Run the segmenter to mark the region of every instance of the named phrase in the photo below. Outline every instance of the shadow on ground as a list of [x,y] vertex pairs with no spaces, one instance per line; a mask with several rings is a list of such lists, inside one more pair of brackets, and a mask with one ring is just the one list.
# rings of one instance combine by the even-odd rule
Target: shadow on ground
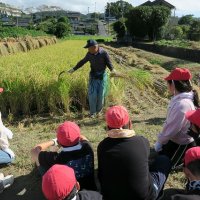
[[173,60],[166,62],[165,62],[162,64],[161,65],[162,67],[169,71],[170,71],[179,65],[185,64],[189,64],[192,62],[184,60],[176,59],[177,60]]
[[154,117],[156,118],[151,118],[143,120],[141,119],[136,120],[138,119],[136,119],[132,121],[133,124],[138,123],[144,123],[150,125],[161,125],[165,122],[163,121],[167,118],[162,117],[158,118],[160,117]]
[[0,194],[0,199],[3,200],[45,200],[45,199],[42,193],[41,186],[41,176],[40,178],[35,168],[30,174],[29,174],[22,176],[24,175],[15,178],[15,180],[12,186],[5,190],[4,190],[2,194]]

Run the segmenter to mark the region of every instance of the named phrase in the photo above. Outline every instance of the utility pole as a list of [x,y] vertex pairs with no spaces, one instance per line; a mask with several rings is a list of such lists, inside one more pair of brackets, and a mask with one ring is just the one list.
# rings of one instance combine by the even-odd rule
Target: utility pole
[[107,5],[109,5],[108,8],[108,35],[110,35],[110,26],[109,28],[110,24],[109,21],[110,23],[110,4]]
[[121,8],[121,16],[123,20],[124,12],[124,4],[123,0],[120,0]]
[[96,1],[95,3],[95,9],[94,16],[94,20],[96,20]]
[[16,18],[16,24],[18,28],[18,15]]

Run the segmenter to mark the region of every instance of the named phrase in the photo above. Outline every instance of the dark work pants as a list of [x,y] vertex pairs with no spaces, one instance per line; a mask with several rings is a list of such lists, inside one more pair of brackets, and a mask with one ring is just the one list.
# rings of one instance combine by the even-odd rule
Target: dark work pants
[[154,199],[158,199],[157,198],[162,191],[164,187],[164,185],[170,172],[171,168],[171,163],[170,159],[166,156],[162,155],[159,155],[155,160],[150,167],[150,173],[152,178],[152,182],[154,190]]
[[189,143],[191,144],[184,145],[180,145],[171,141],[168,142],[168,143],[162,146],[162,151],[159,152],[160,155],[165,155],[170,158],[173,168],[177,167],[176,166],[181,164],[185,153],[187,150],[188,149],[192,147],[196,146],[195,142]]

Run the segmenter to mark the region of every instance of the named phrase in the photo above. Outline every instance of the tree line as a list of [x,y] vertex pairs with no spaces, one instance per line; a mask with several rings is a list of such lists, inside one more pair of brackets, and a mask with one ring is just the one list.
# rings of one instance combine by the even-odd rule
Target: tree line
[[118,20],[113,24],[113,28],[116,33],[118,38],[123,38],[127,33],[133,38],[138,39],[142,39],[147,38],[150,40],[155,40],[164,38],[167,39],[186,39],[200,41],[200,20],[193,17],[193,15],[188,15],[184,16],[179,19],[177,24],[173,25],[171,22],[172,17],[171,16],[171,11],[168,7],[164,6],[142,6],[134,7],[127,2],[122,1],[118,1],[113,3],[107,3],[105,15],[114,17]]

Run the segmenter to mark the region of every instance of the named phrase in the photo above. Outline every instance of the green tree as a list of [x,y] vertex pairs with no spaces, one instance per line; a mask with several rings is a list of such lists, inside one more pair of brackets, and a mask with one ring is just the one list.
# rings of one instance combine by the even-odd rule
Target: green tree
[[124,18],[120,18],[118,21],[113,24],[113,28],[114,30],[117,34],[117,38],[123,38],[124,37],[126,32],[125,19]]
[[47,33],[51,33],[51,30],[54,25],[51,23],[47,21],[43,21],[45,22],[42,22],[38,24],[36,29],[39,30],[43,31]]
[[62,22],[58,22],[56,26],[56,29],[55,33],[56,37],[61,38],[67,36],[71,33],[71,26],[69,26],[69,24]]
[[169,20],[169,16],[170,18],[171,13],[170,9],[164,6],[152,6],[152,12],[150,18],[149,28],[148,35],[150,39],[155,40],[161,35],[162,28]]
[[62,22],[68,24],[70,23],[68,18],[65,16],[63,16],[59,18],[57,22],[60,23],[58,22]]
[[61,38],[66,36],[70,34],[71,32],[71,26],[68,18],[66,17],[61,17],[57,20],[54,18],[49,18],[46,20],[38,24],[37,29],[37,30],[41,30],[49,34],[53,34],[58,37]]
[[99,19],[100,17],[100,13],[94,12],[95,13],[91,13],[91,18],[95,20]]
[[91,26],[86,28],[85,31],[85,33],[92,35],[98,34],[97,33],[98,29],[97,31],[97,25],[95,24],[91,24]]
[[142,38],[146,36],[147,35],[150,37],[148,38],[154,40],[160,35],[161,35],[162,28],[168,21],[171,13],[169,9],[167,7],[161,6],[138,6],[140,7],[133,8],[129,13],[128,18],[126,23],[127,27],[128,30],[131,35],[134,36]]
[[123,14],[123,17],[127,17],[127,16],[129,12],[133,7],[132,5],[125,1],[116,1],[118,2],[107,3],[106,7],[105,16],[107,17],[111,16],[116,18],[117,19],[121,18]]
[[194,22],[195,18],[194,20],[193,15],[186,15],[182,17],[181,17],[178,22],[179,25],[190,25]]
[[183,31],[183,39],[188,39],[189,35],[190,27],[189,25],[181,25],[181,27]]
[[200,41],[200,21],[198,20],[193,20],[195,21],[191,24],[189,32],[189,39],[192,40],[196,41]]
[[55,26],[56,28],[56,20],[54,18],[50,18],[45,21],[41,22],[37,25],[36,29],[39,30],[43,31],[49,34],[54,34],[56,29]]
[[184,35],[183,30],[181,26],[173,26],[170,31],[170,34],[173,35],[173,39],[182,39],[183,37],[183,33]]
[[142,38],[148,35],[149,26],[150,18],[152,11],[151,7],[149,6],[140,6],[142,7],[137,7],[132,9],[129,13],[126,23],[127,28],[129,32],[132,36],[134,36]]

